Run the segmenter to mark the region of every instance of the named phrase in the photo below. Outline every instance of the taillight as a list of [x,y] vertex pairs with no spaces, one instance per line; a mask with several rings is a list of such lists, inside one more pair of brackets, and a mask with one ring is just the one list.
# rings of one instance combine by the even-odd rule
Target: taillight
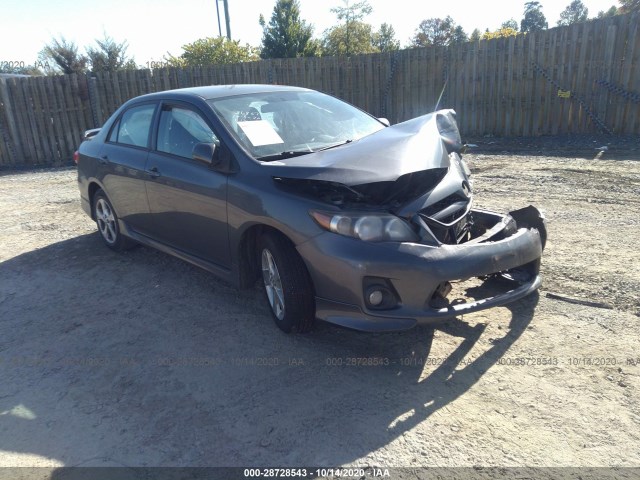
[[75,151],[73,155],[73,160],[76,165],[78,164],[80,156],[78,151]]

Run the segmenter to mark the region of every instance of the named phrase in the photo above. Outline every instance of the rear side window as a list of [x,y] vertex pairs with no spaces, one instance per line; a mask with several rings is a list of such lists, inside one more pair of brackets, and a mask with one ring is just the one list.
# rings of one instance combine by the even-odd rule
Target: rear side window
[[109,140],[111,142],[141,147],[147,147],[155,105],[150,104],[133,107],[124,112],[110,133]]

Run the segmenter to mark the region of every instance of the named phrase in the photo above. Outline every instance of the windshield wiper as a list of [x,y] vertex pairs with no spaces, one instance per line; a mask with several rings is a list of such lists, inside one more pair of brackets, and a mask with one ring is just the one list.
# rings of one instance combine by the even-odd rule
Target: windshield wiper
[[351,139],[347,139],[349,140],[344,141],[315,150],[316,152],[330,149],[347,144],[353,142],[353,140]]
[[326,150],[330,149],[353,142],[352,138],[347,140],[315,150],[304,150],[284,151],[279,153],[256,157],[257,160],[266,162],[276,160],[280,160],[295,157]]
[[285,159],[300,156],[307,154],[313,153],[313,151],[307,150],[302,151],[286,151],[274,154],[266,155],[255,158],[260,161],[264,161],[268,162],[268,161]]

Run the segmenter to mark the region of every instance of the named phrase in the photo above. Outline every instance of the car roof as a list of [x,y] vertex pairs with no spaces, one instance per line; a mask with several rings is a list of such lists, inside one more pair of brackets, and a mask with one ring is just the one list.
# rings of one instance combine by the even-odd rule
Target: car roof
[[311,91],[308,89],[299,87],[261,84],[241,84],[239,85],[218,85],[195,87],[169,90],[143,95],[134,100],[139,100],[143,99],[148,100],[160,98],[170,98],[174,99],[185,98],[201,98],[206,100],[245,94],[288,91]]

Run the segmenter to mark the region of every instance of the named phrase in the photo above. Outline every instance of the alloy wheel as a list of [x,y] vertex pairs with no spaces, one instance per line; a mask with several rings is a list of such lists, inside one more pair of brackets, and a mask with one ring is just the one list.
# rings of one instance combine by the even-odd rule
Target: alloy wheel
[[261,259],[263,280],[267,296],[274,315],[281,321],[285,315],[284,294],[281,279],[278,269],[273,256],[269,250],[265,248],[262,252]]
[[114,214],[109,204],[104,198],[98,198],[96,205],[96,220],[99,230],[105,241],[109,244],[115,243],[117,235],[117,228]]

